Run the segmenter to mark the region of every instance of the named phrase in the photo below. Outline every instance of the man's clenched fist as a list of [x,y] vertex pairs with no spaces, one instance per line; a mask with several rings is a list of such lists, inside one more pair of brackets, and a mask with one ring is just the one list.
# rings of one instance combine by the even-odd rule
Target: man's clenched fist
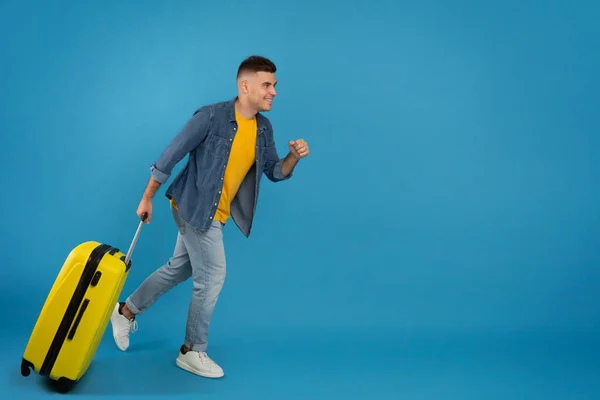
[[302,139],[297,139],[299,140],[291,141],[289,143],[289,148],[292,155],[298,160],[305,157],[309,154],[309,149],[307,143]]

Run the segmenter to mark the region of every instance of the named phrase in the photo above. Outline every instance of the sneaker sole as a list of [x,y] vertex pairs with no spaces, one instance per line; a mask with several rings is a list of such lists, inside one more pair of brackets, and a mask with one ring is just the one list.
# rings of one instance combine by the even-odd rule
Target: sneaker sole
[[208,378],[219,378],[225,375],[224,374],[224,373],[219,374],[217,373],[208,373],[200,371],[190,366],[186,363],[177,358],[176,361],[176,365],[182,369],[194,374],[197,375]]

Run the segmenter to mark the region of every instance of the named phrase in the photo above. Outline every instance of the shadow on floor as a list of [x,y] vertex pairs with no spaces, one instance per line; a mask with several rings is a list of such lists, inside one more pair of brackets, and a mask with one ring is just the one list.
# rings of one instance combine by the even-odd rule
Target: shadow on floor
[[[124,353],[111,352],[103,357],[95,359],[82,379],[68,390],[68,394],[81,396],[144,395],[164,395],[203,394],[210,393],[218,381],[225,380],[226,377],[216,380],[199,377],[177,367],[175,361],[177,354],[177,349],[165,348],[162,343],[145,342],[140,344],[130,352]],[[27,377],[22,377],[17,369],[11,383],[17,388],[37,386],[37,390],[48,394],[64,392],[62,388],[54,382],[44,377],[40,377],[34,373]]]

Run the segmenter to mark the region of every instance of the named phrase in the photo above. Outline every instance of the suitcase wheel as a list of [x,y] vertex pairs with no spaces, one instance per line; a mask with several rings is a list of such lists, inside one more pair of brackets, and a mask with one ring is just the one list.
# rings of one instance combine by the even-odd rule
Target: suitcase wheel
[[76,382],[72,380],[62,377],[55,381],[51,379],[51,385],[58,393],[65,394],[70,392],[74,387]]
[[30,362],[24,358],[22,360],[21,368],[21,372],[22,376],[26,376],[25,377],[30,375],[31,369],[34,369],[34,367],[33,363]]

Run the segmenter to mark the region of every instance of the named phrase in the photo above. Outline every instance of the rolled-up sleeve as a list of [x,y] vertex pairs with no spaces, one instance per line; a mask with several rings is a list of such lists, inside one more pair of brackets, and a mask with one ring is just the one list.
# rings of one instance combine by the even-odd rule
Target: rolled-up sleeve
[[162,184],[168,181],[171,175],[173,168],[191,151],[195,148],[206,138],[212,117],[211,109],[208,105],[198,110],[188,121],[155,162],[150,166],[150,172],[153,179]]
[[161,184],[163,184],[168,181],[169,177],[170,177],[170,173],[166,173],[160,170],[156,167],[156,164],[152,164],[154,165],[151,165],[150,170],[152,178]]
[[283,159],[279,157],[276,146],[272,136],[265,155],[266,158],[264,166],[264,172],[267,178],[273,182],[278,182],[286,180],[292,178],[293,172],[286,176],[283,173],[282,169],[283,163]]
[[[293,172],[288,175],[287,176],[283,175],[282,169],[283,163],[283,159],[278,158],[278,155],[268,161],[268,167],[265,171],[265,175],[273,182],[277,182],[289,179],[293,176]],[[272,152],[276,154],[276,150]]]

